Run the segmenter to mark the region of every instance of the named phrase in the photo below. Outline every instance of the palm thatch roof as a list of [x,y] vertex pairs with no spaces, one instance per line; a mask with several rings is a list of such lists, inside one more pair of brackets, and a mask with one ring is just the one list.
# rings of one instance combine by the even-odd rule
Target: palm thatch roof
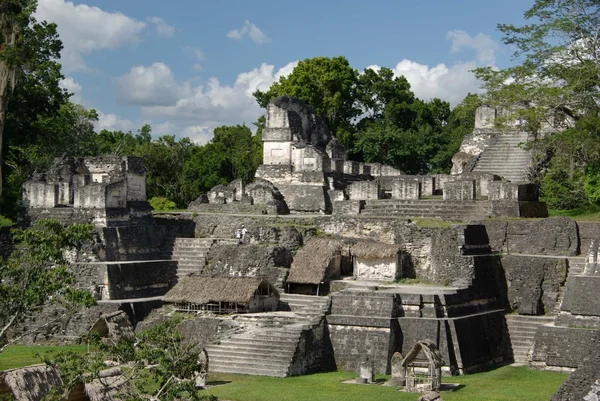
[[66,401],[115,401],[119,400],[119,393],[124,392],[125,388],[128,384],[128,380],[120,368],[111,368],[99,372],[98,377],[89,383],[79,383],[69,394]]
[[351,252],[353,256],[364,258],[375,259],[390,258],[395,256],[401,251],[402,247],[399,245],[388,244],[380,242],[368,241],[360,241],[351,246]]
[[117,340],[122,337],[134,337],[133,327],[127,314],[123,311],[117,311],[115,312],[101,315],[89,331],[95,331],[99,333],[101,337],[113,340]]
[[54,388],[62,385],[62,381],[58,369],[44,364],[40,364],[22,368],[7,370],[0,373],[0,395],[8,394],[12,394],[17,401],[39,401]]
[[164,297],[164,301],[172,303],[188,303],[200,305],[211,302],[228,302],[242,304],[249,303],[258,289],[262,286],[269,289],[269,292],[279,298],[279,293],[269,282],[264,279],[255,277],[234,277],[220,276],[198,275],[191,275],[184,278],[173,287]]
[[287,280],[288,283],[307,284],[318,284],[330,278],[333,278],[332,263],[336,258],[340,259],[342,252],[342,246],[341,242],[333,239],[325,238],[311,238],[297,253],[293,260]]
[[417,357],[422,350],[429,363],[430,367],[439,368],[444,364],[443,358],[438,348],[433,342],[429,341],[420,341],[415,344],[407,354],[400,364],[404,367],[408,367]]

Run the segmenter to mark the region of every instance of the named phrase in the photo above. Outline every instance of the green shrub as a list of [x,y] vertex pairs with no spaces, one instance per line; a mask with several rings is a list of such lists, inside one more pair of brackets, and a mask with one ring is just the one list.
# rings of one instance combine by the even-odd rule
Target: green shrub
[[165,211],[174,210],[178,207],[177,206],[174,202],[164,197],[154,197],[150,199],[149,198],[149,203],[151,207],[152,207],[154,211]]
[[14,224],[12,220],[8,218],[1,215],[0,216],[0,228],[3,227],[7,226],[11,226]]
[[541,186],[542,200],[546,202],[549,208],[563,210],[573,209],[581,207],[587,203],[587,199],[586,192],[584,188],[584,176],[578,171],[571,180],[566,170],[559,168],[550,168],[542,180]]
[[585,191],[587,195],[588,200],[591,204],[600,205],[600,162],[596,162],[588,166],[587,171],[585,183]]

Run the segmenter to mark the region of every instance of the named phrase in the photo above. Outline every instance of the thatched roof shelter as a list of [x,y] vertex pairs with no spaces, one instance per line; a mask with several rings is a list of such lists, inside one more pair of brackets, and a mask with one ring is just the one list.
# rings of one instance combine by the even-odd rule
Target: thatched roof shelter
[[362,258],[377,259],[390,258],[396,256],[402,249],[401,245],[388,244],[380,242],[368,241],[359,241],[350,248],[351,255]]
[[122,337],[134,337],[134,330],[127,314],[123,311],[117,311],[115,312],[106,314],[102,314],[94,324],[90,330],[99,333],[101,337],[116,341]]
[[99,372],[98,377],[89,383],[80,383],[70,392],[66,401],[116,401],[120,399],[118,396],[120,392],[124,391],[128,383],[127,379],[120,368],[111,368]]
[[0,372],[0,396],[5,395],[12,395],[16,401],[39,401],[54,388],[62,385],[62,381],[58,369],[44,364],[40,364],[16,369],[12,369]]
[[265,279],[254,277],[239,277],[196,275],[191,275],[184,278],[178,283],[165,295],[164,300],[166,302],[182,304],[186,303],[197,304],[199,305],[211,302],[225,302],[241,304],[245,304],[249,303],[259,289],[267,290],[278,298],[280,293]]
[[335,258],[340,258],[342,254],[342,246],[341,242],[333,239],[325,238],[311,238],[297,253],[293,260],[287,280],[288,283],[305,284],[319,284],[330,278],[335,278],[332,263]]
[[401,363],[402,366],[407,367],[412,363],[413,363],[422,350],[428,361],[429,365],[435,368],[441,368],[444,363],[443,358],[439,350],[436,345],[432,342],[428,341],[422,341],[416,343],[403,359]]

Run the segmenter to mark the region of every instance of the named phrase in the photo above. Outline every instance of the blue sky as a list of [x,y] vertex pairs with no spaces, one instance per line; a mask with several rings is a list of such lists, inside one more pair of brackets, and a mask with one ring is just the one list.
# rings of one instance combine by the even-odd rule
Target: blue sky
[[215,126],[226,124],[251,124],[262,113],[250,94],[257,89],[265,89],[283,74],[289,73],[298,60],[318,56],[345,56],[355,68],[382,66],[393,68],[398,75],[405,75],[417,96],[424,99],[439,97],[456,105],[468,92],[478,92],[479,84],[469,70],[482,65],[505,67],[511,63],[511,50],[501,43],[501,35],[496,29],[497,23],[524,24],[522,15],[534,0],[506,0],[501,2],[466,0],[325,1],[223,0],[219,1],[181,0],[91,0],[85,1],[39,0],[37,18],[56,22],[65,47],[62,53],[64,80],[63,85],[75,94],[74,100],[99,111],[100,117],[97,128],[136,130],[144,123],[151,123],[154,136],[165,134],[189,137],[200,143],[208,141]]

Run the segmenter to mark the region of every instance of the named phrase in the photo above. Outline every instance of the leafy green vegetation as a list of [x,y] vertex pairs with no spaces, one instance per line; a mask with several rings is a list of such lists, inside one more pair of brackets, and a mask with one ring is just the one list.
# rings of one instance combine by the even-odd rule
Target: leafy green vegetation
[[12,220],[4,216],[0,215],[0,227],[9,227],[13,225],[14,224]]
[[[393,387],[345,384],[341,382],[357,377],[356,373],[346,372],[334,372],[287,378],[279,378],[217,374],[210,374],[208,383],[227,383],[205,390],[221,399],[236,401],[271,401],[280,400],[293,401],[297,400],[326,401],[398,400],[415,401],[420,397],[416,394],[399,392]],[[469,375],[443,378],[443,383],[457,383],[461,385],[459,389],[442,393],[444,401],[547,401],[568,376],[567,374],[530,370],[525,367],[514,367],[507,366],[486,372]],[[382,375],[377,379],[383,379]]]
[[153,197],[148,200],[149,203],[153,210],[154,211],[171,211],[177,209],[177,205],[175,203],[164,197]]
[[[552,209],[579,209],[591,204],[600,205],[600,44],[596,39],[597,28],[600,24],[600,4],[595,1],[566,0],[562,1],[535,0],[532,6],[523,14],[528,24],[521,26],[499,24],[498,29],[504,33],[504,43],[512,47],[517,63],[512,67],[500,70],[491,67],[476,69],[476,76],[484,82],[484,101],[492,106],[504,108],[513,108],[515,115],[505,118],[504,125],[515,118],[525,122],[524,128],[537,139],[533,146],[541,154],[532,173],[534,180],[541,184],[541,192],[544,199]],[[544,128],[550,126],[560,131],[550,135],[544,135]]]
[[[7,260],[0,264],[0,353],[10,343],[5,336],[7,332],[39,311],[45,305],[51,304],[62,306],[64,318],[83,308],[96,304],[92,294],[74,287],[75,277],[68,269],[68,262],[64,251],[79,251],[84,243],[92,239],[92,225],[76,224],[66,227],[54,220],[38,220],[28,230],[13,229],[12,234],[17,247]],[[15,342],[19,337],[19,333],[13,333]]]

